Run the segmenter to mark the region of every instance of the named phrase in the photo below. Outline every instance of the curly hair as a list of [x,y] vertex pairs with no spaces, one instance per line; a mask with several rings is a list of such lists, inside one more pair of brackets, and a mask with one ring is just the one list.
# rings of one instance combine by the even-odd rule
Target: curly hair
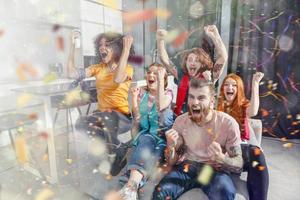
[[203,72],[207,70],[212,70],[213,66],[213,62],[210,56],[204,49],[200,48],[192,48],[183,54],[182,58],[182,62],[181,66],[184,73],[188,73],[188,71],[186,65],[188,56],[192,53],[193,53],[199,57],[199,61],[202,65],[199,72]]
[[[97,63],[98,63],[102,62],[102,58],[101,58],[99,50],[100,44],[101,39],[105,38],[113,50],[113,58],[114,62],[119,62],[119,58],[120,59],[123,47],[123,39],[124,35],[121,34],[116,32],[108,32],[104,33],[101,33],[97,35],[94,41],[95,52],[96,58]],[[135,53],[133,44],[131,47],[129,56],[136,54]]]

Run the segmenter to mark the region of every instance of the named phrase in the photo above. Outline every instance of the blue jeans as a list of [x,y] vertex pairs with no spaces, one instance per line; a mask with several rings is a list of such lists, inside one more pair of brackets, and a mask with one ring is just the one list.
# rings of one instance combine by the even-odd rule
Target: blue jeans
[[[201,188],[206,195],[207,195],[210,200],[234,200],[236,191],[236,189],[232,181],[231,177],[227,174],[223,172],[219,172],[215,171],[211,181],[208,185],[205,186],[198,183],[197,178],[200,170],[203,164],[196,162],[188,161],[184,161],[184,162],[174,167],[173,170],[168,173],[160,182],[155,188],[152,199],[155,200],[163,200],[167,199],[174,200],[180,197],[184,193],[194,188]],[[184,170],[184,165],[189,163],[189,169],[186,173]]]
[[157,165],[156,164],[163,159],[164,155],[165,144],[163,144],[157,145],[154,137],[149,134],[143,134],[139,137],[137,145],[133,149],[133,151],[127,166],[127,171],[124,176],[120,177],[120,182],[125,183],[128,179],[130,174],[130,170],[137,170],[144,175],[142,182],[142,185],[140,185],[140,187],[144,185],[145,183],[149,174]]

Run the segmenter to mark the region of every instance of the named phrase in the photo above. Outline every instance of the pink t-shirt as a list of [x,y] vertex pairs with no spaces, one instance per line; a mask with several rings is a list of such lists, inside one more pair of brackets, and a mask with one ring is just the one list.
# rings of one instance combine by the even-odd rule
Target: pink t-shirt
[[186,113],[177,117],[173,125],[173,129],[175,129],[182,137],[184,141],[186,152],[184,156],[184,160],[188,160],[200,162],[210,162],[210,156],[207,150],[209,145],[214,141],[220,144],[224,153],[228,151],[232,146],[239,146],[241,142],[240,136],[240,132],[238,123],[229,115],[223,112],[219,111],[213,111],[213,116],[211,121],[201,127],[189,119],[188,113]]

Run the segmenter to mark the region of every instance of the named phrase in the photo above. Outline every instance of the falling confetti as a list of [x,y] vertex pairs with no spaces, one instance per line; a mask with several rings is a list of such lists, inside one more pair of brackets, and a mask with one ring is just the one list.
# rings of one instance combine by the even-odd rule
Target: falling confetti
[[100,156],[104,154],[106,151],[106,147],[105,143],[101,140],[97,138],[98,139],[94,138],[93,137],[93,141],[92,139],[88,147],[88,149],[89,154],[96,156]]
[[170,31],[169,31],[165,37],[165,41],[168,43],[171,42],[177,38],[179,34],[180,33],[178,29],[174,29]]
[[26,164],[24,163],[28,162],[27,147],[25,137],[22,135],[21,135],[17,137],[15,141],[16,147],[15,147],[16,149],[16,153],[18,161],[22,164]]
[[146,20],[149,20],[155,17],[156,13],[155,10],[151,9],[145,9],[147,10],[139,11],[134,11],[123,13],[123,19],[126,24],[134,24],[142,22]]
[[292,143],[286,143],[282,145],[284,146],[283,147],[288,149],[293,147],[294,144]]
[[32,120],[37,120],[38,118],[38,117],[37,113],[33,112],[34,113],[30,113],[28,116],[29,119]]
[[184,172],[187,173],[188,173],[189,169],[190,164],[189,166],[189,164],[184,164],[183,169]]
[[64,174],[66,177],[69,173],[67,170],[64,170]]
[[43,79],[44,84],[45,83],[49,83],[54,81],[58,79],[57,74],[55,72],[51,72],[47,74],[46,74]]
[[100,161],[102,162],[100,163],[98,168],[100,173],[105,174],[109,174],[110,172],[111,167],[111,163],[109,161],[105,160],[102,160],[104,161]]
[[2,29],[0,29],[0,38],[4,35],[5,31]]
[[157,17],[162,19],[166,19],[170,17],[171,16],[171,12],[165,9],[161,9],[157,8],[155,12]]
[[258,166],[258,170],[261,171],[265,170],[265,166]]
[[175,48],[177,48],[184,44],[184,43],[188,37],[189,36],[189,32],[187,31],[182,32],[178,37],[174,38],[176,39],[172,42],[172,46]]
[[73,160],[69,158],[65,160],[67,161],[66,162],[70,165],[72,164]]
[[253,169],[254,168],[258,165],[260,164],[256,161],[253,161],[252,164]]
[[261,154],[261,150],[259,148],[255,148],[253,151],[254,155],[257,156]]
[[58,50],[63,51],[64,49],[64,40],[62,36],[57,36],[56,41],[56,46]]
[[27,105],[32,98],[33,97],[29,94],[25,93],[23,94],[17,98],[17,103],[16,103],[18,108],[25,107],[23,106]]
[[104,5],[113,9],[117,9],[117,1],[115,0],[101,0],[101,3]]
[[45,189],[44,189],[37,194],[35,198],[35,200],[48,200],[52,197],[54,196],[54,192],[51,190],[47,188]]
[[213,168],[209,165],[204,165],[201,170],[197,179],[199,183],[203,184],[204,185],[208,185],[210,183],[212,176],[214,172]]
[[19,80],[24,81],[28,79],[28,75],[30,78],[34,78],[36,77],[38,73],[36,69],[31,65],[26,63],[22,63],[17,67],[16,71],[17,77],[18,75]]

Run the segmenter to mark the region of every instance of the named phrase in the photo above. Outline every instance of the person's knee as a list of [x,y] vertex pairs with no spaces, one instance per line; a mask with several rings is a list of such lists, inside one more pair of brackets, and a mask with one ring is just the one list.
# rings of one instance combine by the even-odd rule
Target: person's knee
[[236,192],[236,189],[230,177],[226,175],[221,175],[223,176],[217,176],[214,181],[214,187],[212,188],[212,192],[217,193],[223,196],[230,197],[234,197]]
[[175,187],[171,185],[173,184],[164,183],[166,184],[160,184],[156,186],[153,192],[152,199],[153,200],[164,200],[168,198],[166,197],[171,197],[171,194],[170,196],[173,187]]

